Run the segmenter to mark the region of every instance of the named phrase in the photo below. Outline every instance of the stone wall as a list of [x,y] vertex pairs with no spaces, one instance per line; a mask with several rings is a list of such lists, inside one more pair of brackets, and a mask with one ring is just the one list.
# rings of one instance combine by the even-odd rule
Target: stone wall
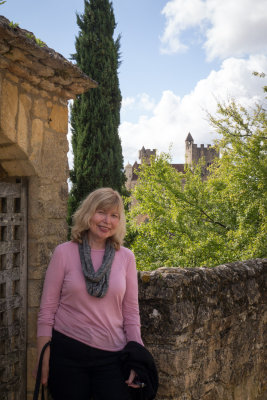
[[199,268],[194,269],[162,268],[152,272],[139,272],[140,305],[142,326],[142,335],[145,343],[154,355],[159,371],[160,384],[157,400],[267,400],[267,259],[258,259],[219,266],[213,269]]
[[0,159],[2,170],[2,179],[6,177],[28,177],[28,317],[27,329],[28,333],[27,342],[28,389],[32,389],[33,383],[31,373],[35,359],[36,329],[36,317],[39,305],[42,284],[45,271],[53,249],[59,240],[63,241],[67,238],[66,207],[68,191],[67,185],[68,171],[67,158],[68,144],[66,135],[68,130],[68,113],[67,102],[54,96],[52,98],[48,94],[20,81],[14,76],[7,72],[1,70],[0,77]]

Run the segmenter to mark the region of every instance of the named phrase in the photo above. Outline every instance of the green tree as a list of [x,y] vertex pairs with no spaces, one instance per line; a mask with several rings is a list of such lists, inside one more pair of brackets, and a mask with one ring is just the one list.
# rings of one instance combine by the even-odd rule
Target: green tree
[[[249,111],[232,101],[228,104],[219,104],[217,116],[209,118],[220,136],[216,145],[222,156],[211,166],[209,178],[203,182],[201,175],[202,164],[186,169],[185,174],[179,173],[170,166],[170,157],[165,154],[151,160],[151,165],[143,165],[139,174],[139,179],[133,194],[137,201],[131,210],[131,223],[133,231],[138,231],[132,246],[136,255],[138,267],[143,270],[165,266],[179,266],[183,267],[212,266],[231,261],[266,256],[267,250],[267,151],[266,147],[267,125],[266,111],[259,105]],[[143,222],[139,222],[142,214]]]
[[[221,137],[217,144],[222,150],[222,158],[218,164],[219,168],[214,167],[211,177],[211,183],[219,181],[224,182],[223,199],[230,203],[232,212],[227,214],[232,216],[229,225],[228,240],[239,257],[243,258],[266,256],[267,252],[267,114],[262,105],[256,105],[252,110],[248,110],[232,101],[227,105],[219,105],[217,118],[210,116],[210,121]],[[227,212],[222,206],[223,212]]]
[[68,219],[71,223],[71,217],[82,199],[93,190],[99,187],[108,186],[122,192],[125,180],[123,169],[123,159],[120,139],[118,133],[118,129],[120,122],[120,116],[121,96],[118,77],[119,59],[120,37],[113,38],[116,25],[112,3],[107,0],[84,0],[84,15],[77,15],[77,22],[80,29],[76,42],[76,53],[72,56],[83,72],[92,77],[99,83],[98,87],[78,96],[75,100],[71,109],[72,142],[74,157],[74,166],[70,174],[72,185],[68,206]]

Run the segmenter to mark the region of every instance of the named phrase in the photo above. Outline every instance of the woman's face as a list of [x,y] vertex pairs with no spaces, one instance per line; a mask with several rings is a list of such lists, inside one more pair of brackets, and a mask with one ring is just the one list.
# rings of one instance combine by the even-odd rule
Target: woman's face
[[105,210],[101,209],[97,209],[91,218],[90,223],[89,234],[90,240],[101,241],[105,242],[107,239],[115,234],[120,222],[120,217],[119,213],[117,209]]

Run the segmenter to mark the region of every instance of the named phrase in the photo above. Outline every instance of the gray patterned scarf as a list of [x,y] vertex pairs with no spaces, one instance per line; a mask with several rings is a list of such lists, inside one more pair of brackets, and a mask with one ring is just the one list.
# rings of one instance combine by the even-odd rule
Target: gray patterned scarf
[[92,264],[91,253],[91,249],[88,242],[88,233],[84,232],[82,239],[82,244],[78,243],[81,263],[82,269],[85,279],[87,291],[90,295],[101,298],[104,297],[108,289],[109,282],[109,278],[112,264],[115,254],[115,249],[109,240],[106,241],[105,252],[103,257],[102,264],[96,273]]

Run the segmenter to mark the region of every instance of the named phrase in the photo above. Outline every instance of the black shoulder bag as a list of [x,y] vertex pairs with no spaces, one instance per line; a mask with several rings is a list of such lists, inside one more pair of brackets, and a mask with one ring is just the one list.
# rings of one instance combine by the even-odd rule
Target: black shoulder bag
[[[46,349],[50,344],[52,342],[48,341],[43,347],[40,355],[37,373],[36,378],[35,388],[34,391],[33,400],[38,400],[40,387],[41,382],[42,370],[42,365],[44,353]],[[44,385],[42,385],[42,391],[41,400],[45,400],[44,391]]]

